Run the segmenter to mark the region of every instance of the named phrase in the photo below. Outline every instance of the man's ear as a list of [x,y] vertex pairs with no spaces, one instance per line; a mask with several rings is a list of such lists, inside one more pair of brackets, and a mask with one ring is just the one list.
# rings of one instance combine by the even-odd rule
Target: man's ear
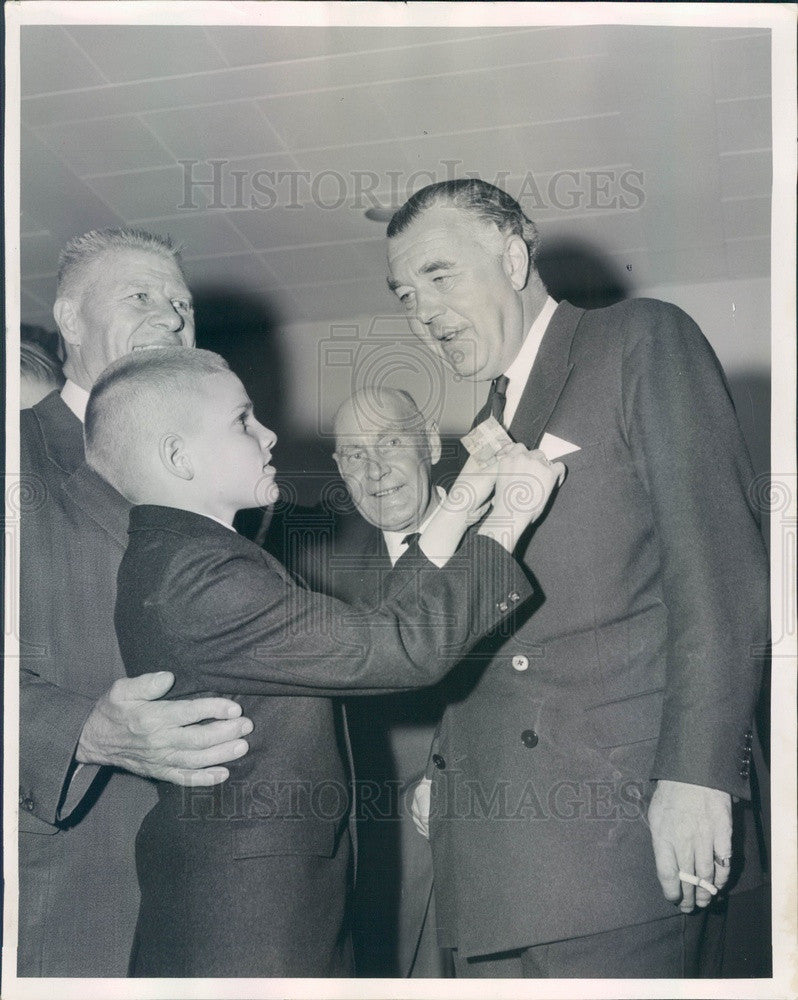
[[77,306],[73,300],[67,297],[58,297],[55,302],[53,309],[53,316],[62,336],[67,343],[76,346],[80,346],[80,335]]
[[529,250],[523,239],[517,235],[513,235],[507,240],[503,253],[502,262],[504,270],[516,291],[522,290],[526,285],[529,272]]
[[433,421],[428,424],[426,429],[427,439],[431,460],[433,467],[440,460],[442,449],[441,439],[436,422]]
[[170,475],[188,481],[194,478],[193,467],[183,439],[179,434],[170,433],[162,437],[159,443],[159,458],[162,465]]

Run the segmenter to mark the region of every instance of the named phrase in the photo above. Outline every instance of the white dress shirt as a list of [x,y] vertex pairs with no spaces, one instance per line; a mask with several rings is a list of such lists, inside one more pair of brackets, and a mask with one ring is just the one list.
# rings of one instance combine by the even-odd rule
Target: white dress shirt
[[551,296],[547,296],[546,302],[533,323],[517,355],[505,372],[508,382],[503,420],[504,427],[508,429],[514,416],[525,388],[545,332],[558,304]]
[[408,546],[404,541],[408,534],[416,532],[422,534],[440,504],[446,498],[446,492],[439,486],[435,487],[438,500],[418,527],[414,529],[406,529],[402,531],[382,531],[386,548],[393,567],[400,557],[406,550]]
[[82,423],[85,421],[85,413],[90,393],[72,381],[67,379],[60,393],[62,400]]

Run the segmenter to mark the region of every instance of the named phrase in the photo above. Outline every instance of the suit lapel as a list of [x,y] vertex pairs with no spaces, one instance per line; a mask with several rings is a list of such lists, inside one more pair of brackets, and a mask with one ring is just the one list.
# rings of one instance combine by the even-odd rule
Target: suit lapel
[[83,427],[80,421],[64,402],[58,392],[52,392],[32,408],[40,426],[46,457],[64,472],[70,474],[76,470],[84,461]]
[[84,462],[64,483],[64,491],[79,508],[93,521],[116,540],[123,549],[127,546],[130,505],[126,499]]
[[573,338],[584,311],[565,302],[561,302],[549,323],[511,425],[508,429],[513,439],[533,449],[538,446],[548,421],[563,390],[573,367],[569,359]]

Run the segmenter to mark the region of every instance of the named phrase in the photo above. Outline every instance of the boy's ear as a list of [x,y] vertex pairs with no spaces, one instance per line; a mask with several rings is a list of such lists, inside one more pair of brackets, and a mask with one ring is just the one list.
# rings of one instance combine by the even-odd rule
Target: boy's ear
[[194,471],[183,439],[180,435],[172,433],[163,436],[159,443],[159,457],[162,465],[170,474],[184,480],[189,481],[194,478]]
[[53,309],[53,315],[60,332],[65,341],[69,344],[79,346],[80,342],[80,335],[78,319],[78,310],[73,300],[67,297],[58,297],[55,302]]
[[440,460],[442,449],[440,436],[436,422],[432,422],[427,425],[427,438],[431,461],[431,465],[435,465]]

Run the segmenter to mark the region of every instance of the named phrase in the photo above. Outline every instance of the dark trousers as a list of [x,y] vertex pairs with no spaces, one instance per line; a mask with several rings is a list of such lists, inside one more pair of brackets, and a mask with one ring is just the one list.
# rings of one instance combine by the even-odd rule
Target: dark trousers
[[667,918],[601,933],[497,954],[465,959],[454,953],[456,976],[464,978],[713,978],[720,975],[725,917],[724,911],[708,913],[704,911],[688,915],[678,914]]

